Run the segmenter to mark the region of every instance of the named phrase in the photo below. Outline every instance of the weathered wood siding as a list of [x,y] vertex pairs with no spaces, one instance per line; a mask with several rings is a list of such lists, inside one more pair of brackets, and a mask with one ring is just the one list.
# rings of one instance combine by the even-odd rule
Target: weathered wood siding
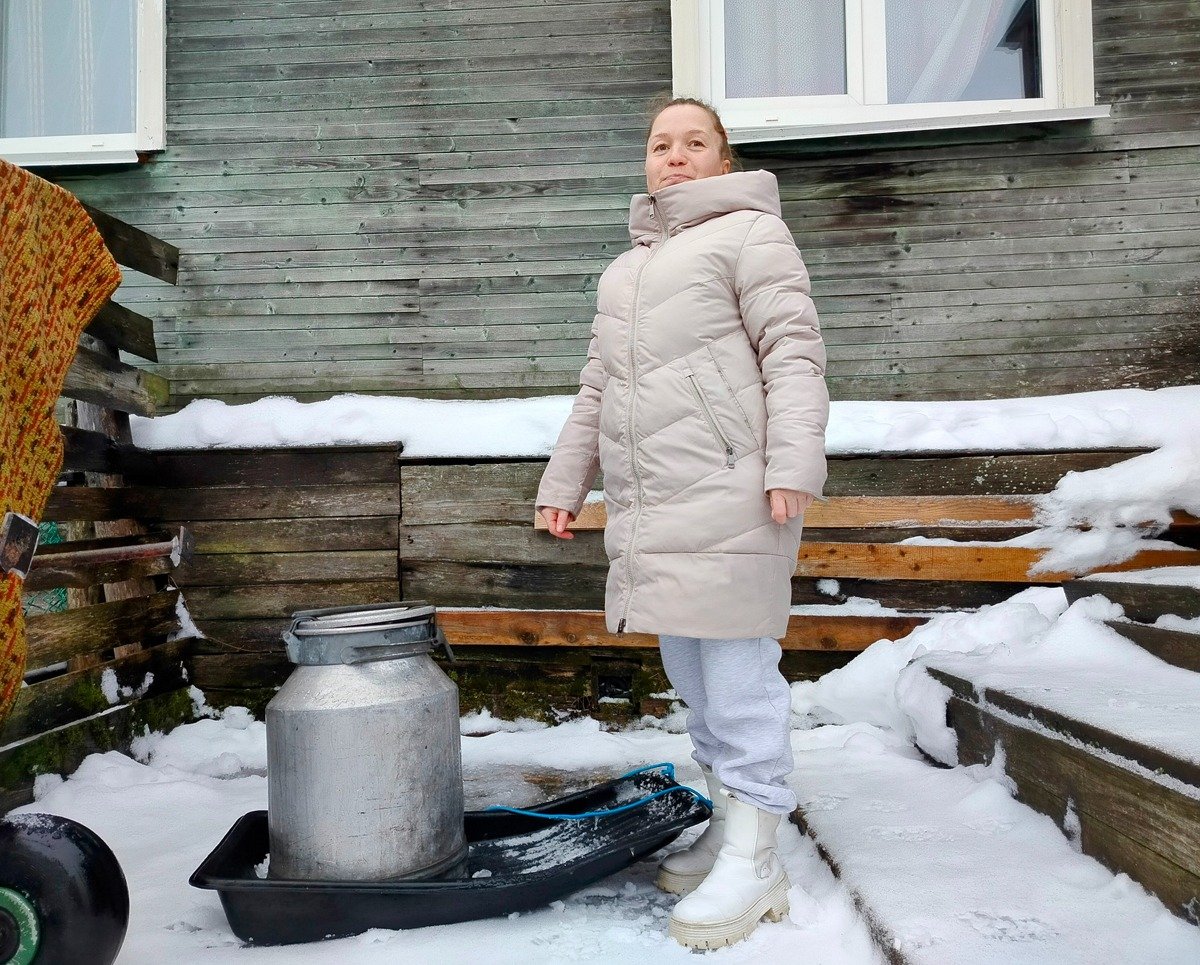
[[[131,276],[121,298],[159,319],[160,373],[172,379],[176,405],[198,395],[243,400],[280,392],[312,399],[347,391],[475,398],[574,391],[583,359],[598,273],[628,242],[624,224],[629,194],[640,190],[644,104],[670,84],[669,0],[501,3],[497,0],[173,0],[168,5],[168,149],[138,170],[69,177],[72,191],[180,246],[183,254],[177,290]],[[747,162],[779,174],[785,214],[810,265],[830,353],[829,379],[834,398],[947,398],[1014,396],[1122,386],[1150,387],[1194,381],[1200,338],[1200,5],[1188,2],[1094,0],[1098,99],[1114,106],[1110,120],[803,142],[761,150]]]

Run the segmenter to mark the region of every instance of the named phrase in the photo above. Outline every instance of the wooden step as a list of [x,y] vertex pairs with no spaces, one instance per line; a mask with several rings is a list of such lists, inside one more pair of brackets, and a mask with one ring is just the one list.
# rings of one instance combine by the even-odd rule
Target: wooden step
[[[946,715],[958,738],[958,759],[961,764],[987,764],[1002,752],[1005,772],[1016,783],[1018,799],[1054,819],[1065,832],[1077,831],[1080,848],[1114,870],[1124,872],[1158,896],[1173,913],[1200,925],[1200,763],[1192,739],[1200,730],[1200,680],[1195,688],[1182,687],[1178,696],[1178,730],[1170,734],[1133,724],[1139,705],[1159,710],[1163,699],[1161,690],[1139,692],[1136,681],[1121,681],[1119,700],[1127,707],[1121,712],[1102,704],[1103,694],[1097,692],[1097,713],[1089,720],[1054,707],[1057,688],[1045,680],[1026,688],[978,686],[961,673],[938,667],[935,660],[925,669],[952,692]],[[1087,693],[1087,684],[1081,683],[1078,693]],[[1121,729],[1143,736],[1128,737]]]
[[1108,620],[1104,624],[1129,640],[1168,663],[1193,672],[1200,672],[1200,632],[1191,632],[1164,627],[1151,626],[1144,623],[1116,620]]
[[912,755],[910,747],[891,746],[896,737],[853,724],[834,741],[813,732],[797,738],[795,785],[800,803],[793,817],[850,892],[886,960],[893,965],[1085,965],[1200,961],[1200,931],[1181,921],[1172,921],[1158,902],[1137,887],[1129,887],[1074,849],[1064,836],[1012,797],[1000,782],[962,768],[935,768]]
[[1130,573],[1128,577],[1095,579],[1086,577],[1064,583],[1063,588],[1070,602],[1092,595],[1099,594],[1122,606],[1128,619],[1145,623],[1152,623],[1162,614],[1172,614],[1188,619],[1200,617],[1200,587],[1162,583],[1138,582],[1138,573]]
[[[630,633],[615,634],[607,632],[604,611],[558,610],[458,609],[438,607],[437,621],[452,647],[468,646],[655,648],[659,645],[655,634]],[[889,615],[880,616],[862,615],[837,616],[794,614],[789,619],[788,631],[780,644],[785,651],[862,651],[879,639],[899,639],[927,621],[925,616]]]

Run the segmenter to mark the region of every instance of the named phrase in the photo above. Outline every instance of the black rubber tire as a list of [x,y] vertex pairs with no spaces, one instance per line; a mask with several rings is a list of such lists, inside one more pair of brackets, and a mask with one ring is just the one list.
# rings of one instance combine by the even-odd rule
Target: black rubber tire
[[9,815],[0,821],[0,886],[22,893],[37,910],[42,935],[34,965],[111,965],[122,947],[129,920],[128,886],[118,860],[104,841],[87,827],[68,818],[44,814]]

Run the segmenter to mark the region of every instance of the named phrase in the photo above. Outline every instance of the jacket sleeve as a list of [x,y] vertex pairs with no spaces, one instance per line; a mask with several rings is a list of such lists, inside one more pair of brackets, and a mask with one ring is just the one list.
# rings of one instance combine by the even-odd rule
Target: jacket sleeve
[[541,479],[535,502],[536,508],[551,507],[567,510],[577,519],[599,469],[599,437],[600,401],[608,376],[600,356],[594,322],[586,362],[580,374],[580,387]]
[[826,354],[811,293],[808,273],[787,224],[775,215],[763,214],[752,224],[737,260],[734,282],[744,325],[757,356],[764,384],[767,414],[765,490],[784,488],[807,492],[824,501],[822,490],[827,477],[825,434],[830,407],[825,377]]

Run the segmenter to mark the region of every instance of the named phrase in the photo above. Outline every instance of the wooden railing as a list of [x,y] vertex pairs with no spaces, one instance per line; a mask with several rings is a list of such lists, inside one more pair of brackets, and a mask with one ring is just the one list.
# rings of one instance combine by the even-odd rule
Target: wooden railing
[[[119,359],[120,350],[156,361],[152,321],[110,300],[84,334],[57,407],[65,442],[63,470],[41,521],[54,524],[64,541],[41,543],[24,586],[27,603],[39,598],[44,612],[27,612],[27,680],[0,731],[0,812],[29,800],[35,775],[72,770],[89,751],[124,748],[144,726],[165,727],[191,717],[191,700],[187,692],[193,641],[182,634],[178,612],[179,592],[168,579],[175,567],[191,555],[191,538],[186,532],[146,528],[139,506],[128,498],[128,482],[153,479],[154,459],[130,444],[129,413],[151,415],[168,400],[166,381]],[[174,283],[179,254],[172,246],[89,208],[117,262]]]

